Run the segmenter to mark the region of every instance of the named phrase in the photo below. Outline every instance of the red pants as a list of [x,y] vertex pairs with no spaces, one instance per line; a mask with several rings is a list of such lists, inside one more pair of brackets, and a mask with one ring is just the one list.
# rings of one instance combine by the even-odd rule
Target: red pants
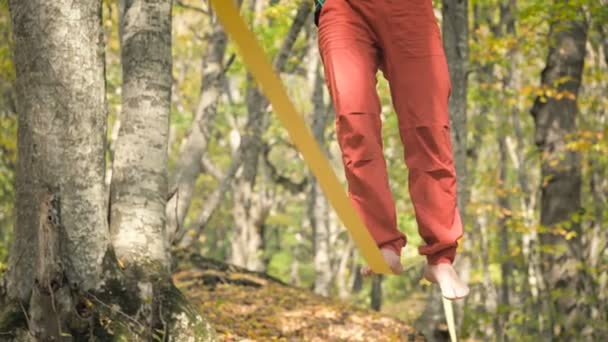
[[449,129],[448,100],[451,85],[439,29],[430,0],[326,0],[321,10],[319,22],[319,45],[325,69],[325,77],[331,94],[336,115],[336,127],[351,200],[379,247],[392,249],[399,255],[407,240],[397,228],[394,201],[389,187],[381,133],[380,103],[376,88],[376,74],[379,68],[389,83],[394,107],[398,117],[400,135],[405,151],[405,161],[409,171],[409,190],[414,207],[420,235],[427,244],[418,250],[432,264],[454,261],[458,239],[462,236],[462,224],[457,210],[456,191],[456,180]]

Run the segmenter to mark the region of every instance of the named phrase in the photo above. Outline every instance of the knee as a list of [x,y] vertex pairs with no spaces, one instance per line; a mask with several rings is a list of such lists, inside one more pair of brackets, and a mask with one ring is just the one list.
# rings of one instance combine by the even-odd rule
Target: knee
[[382,157],[382,145],[380,133],[380,127],[378,127],[372,116],[378,114],[356,113],[350,113],[348,114],[338,114],[336,121],[336,129],[345,167],[352,169],[359,168],[366,165],[374,160]]
[[450,133],[448,125],[431,125],[427,126],[418,126],[402,133],[402,139],[404,144],[405,154],[405,158],[408,168],[420,170],[434,177],[442,178],[446,177],[453,176],[453,159]]

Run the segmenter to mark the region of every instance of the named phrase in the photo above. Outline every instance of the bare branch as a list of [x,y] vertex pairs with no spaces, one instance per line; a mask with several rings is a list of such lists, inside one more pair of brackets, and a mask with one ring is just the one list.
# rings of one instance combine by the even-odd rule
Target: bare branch
[[185,242],[186,229],[180,230],[176,239],[175,238],[175,243],[187,248],[193,245],[195,241],[197,241],[202,232],[219,206],[219,205],[227,192],[236,173],[240,167],[242,162],[242,150],[238,149],[233,156],[232,161],[219,185],[211,195],[205,199],[205,207],[201,210],[196,222],[196,229],[191,239]]
[[208,173],[218,180],[225,178],[224,172],[216,165],[209,159],[207,155],[203,155],[201,162],[202,169]]
[[219,80],[223,75],[225,75],[235,60],[236,58],[236,54],[232,53],[234,54],[231,54],[218,77]]
[[269,168],[270,175],[274,182],[280,185],[289,191],[293,194],[296,194],[304,191],[304,190],[308,184],[308,178],[305,177],[303,180],[297,183],[286,177],[279,174],[276,168],[269,159],[269,155],[271,150],[271,146],[265,143],[263,153],[265,165]]

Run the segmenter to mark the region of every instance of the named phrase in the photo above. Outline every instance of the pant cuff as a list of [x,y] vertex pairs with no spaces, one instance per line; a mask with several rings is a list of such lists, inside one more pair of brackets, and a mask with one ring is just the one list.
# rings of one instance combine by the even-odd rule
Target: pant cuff
[[400,238],[395,240],[383,243],[378,246],[381,249],[385,249],[390,250],[394,252],[399,256],[401,256],[401,251],[403,247],[404,247],[406,243],[404,238]]
[[429,255],[427,255],[427,260],[428,264],[433,265],[441,264],[443,263],[452,264],[454,261],[456,253],[456,246],[452,247],[450,247],[442,250],[436,253]]

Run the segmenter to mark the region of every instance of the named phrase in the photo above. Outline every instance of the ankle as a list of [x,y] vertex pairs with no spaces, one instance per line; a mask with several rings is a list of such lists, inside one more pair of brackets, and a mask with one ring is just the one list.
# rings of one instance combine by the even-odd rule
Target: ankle
[[432,258],[434,257],[428,257],[427,260],[427,264],[430,266],[435,266],[439,265],[444,264],[452,265],[452,261],[450,258],[441,256],[443,257],[438,257]]
[[395,254],[396,255],[400,258],[401,256],[401,249],[396,247],[389,244],[379,247],[380,250],[388,251]]

